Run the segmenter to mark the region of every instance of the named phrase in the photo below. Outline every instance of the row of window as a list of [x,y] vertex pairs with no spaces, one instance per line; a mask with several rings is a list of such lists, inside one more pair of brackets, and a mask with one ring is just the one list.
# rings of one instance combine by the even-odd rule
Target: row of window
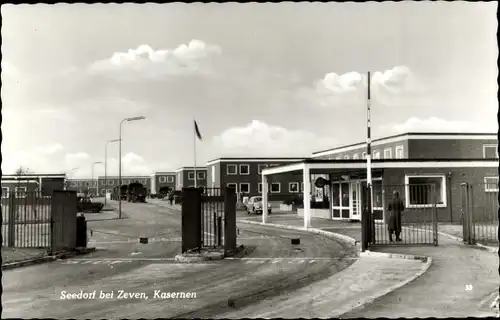
[[[27,187],[15,187],[14,189],[16,198],[25,198],[26,196],[27,191]],[[9,187],[2,187],[2,198],[8,198],[10,195],[10,191]]]
[[159,178],[159,182],[162,183],[173,183],[174,181],[174,176],[160,176]]
[[[238,165],[234,164],[227,164],[226,167],[226,174],[229,175],[250,175],[250,165],[248,164],[242,164]],[[279,164],[258,164],[258,174],[261,174],[263,169],[268,167],[272,167],[279,166]],[[238,170],[239,167],[239,172]]]
[[[404,145],[400,145],[395,147],[395,158],[398,159],[403,159],[404,157]],[[392,153],[393,149],[389,147],[390,148],[384,148],[383,152],[384,158],[385,159],[390,159],[394,158]],[[380,159],[381,154],[380,150],[374,149],[372,153],[372,159]],[[352,157],[353,160],[358,160],[359,158],[359,154],[355,152]],[[362,152],[361,157],[362,159],[366,159],[366,152]],[[347,160],[350,159],[349,155],[345,155],[343,158]],[[336,160],[340,160],[342,156],[338,156],[337,155]]]
[[[252,191],[250,185],[250,183],[239,183],[239,189],[237,183],[227,183],[227,187],[231,187],[235,188],[236,192],[241,193],[251,193]],[[268,185],[268,189],[270,193],[281,193],[281,183],[272,183]],[[299,186],[299,182],[289,182],[288,185],[288,192],[291,193],[299,193],[300,191]],[[263,187],[262,183],[258,183],[258,193],[262,193]],[[302,190],[303,188],[303,183],[302,185]]]
[[[204,172],[197,172],[197,180],[205,180],[206,178],[206,173]],[[196,180],[194,179],[195,175],[194,177],[194,172],[189,172],[188,175],[188,180]],[[173,183],[173,180],[172,181]]]

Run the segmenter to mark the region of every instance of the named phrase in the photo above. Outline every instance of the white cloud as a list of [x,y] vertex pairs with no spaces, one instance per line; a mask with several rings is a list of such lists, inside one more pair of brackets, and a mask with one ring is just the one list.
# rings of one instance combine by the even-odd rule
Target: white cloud
[[[362,105],[366,100],[367,74],[362,74],[354,71],[342,74],[328,73],[321,79],[315,82],[311,88],[302,88],[298,94],[299,98],[305,99],[317,106],[330,107],[341,107],[345,108],[354,105]],[[418,77],[406,66],[395,66],[394,68],[381,72],[374,72],[371,76],[371,100],[377,103],[392,106],[411,105],[411,106],[427,104],[429,100],[425,96],[429,90]]]
[[33,113],[39,116],[44,117],[51,119],[65,121],[72,121],[75,119],[67,109],[59,108],[51,108],[49,107],[45,108],[45,107],[40,109],[36,109],[32,111]]
[[289,130],[282,127],[269,125],[258,120],[254,120],[244,127],[234,127],[226,130],[216,137],[214,137],[214,144],[221,156],[248,156],[252,157],[267,156],[272,156],[276,157],[283,156],[309,156],[311,152],[330,147],[335,143],[334,139],[327,137],[322,137],[310,132],[302,130]]
[[384,126],[381,126],[381,130],[385,133],[390,134],[397,134],[407,132],[451,132],[455,133],[466,132],[487,132],[485,133],[496,132],[498,129],[497,124],[494,123],[495,121],[487,123],[483,122],[479,123],[466,121],[452,120],[447,120],[435,117],[431,117],[426,119],[421,119],[416,117],[412,117],[402,123],[398,123]]
[[53,143],[42,146],[39,146],[35,148],[35,152],[40,153],[40,154],[51,155],[60,151],[64,149],[64,148],[61,144],[57,143]]
[[[90,66],[90,71],[99,73],[104,72],[128,71],[133,73],[127,75],[133,77],[140,73],[141,76],[150,77],[155,77],[165,75],[174,75],[206,72],[207,70],[201,66],[201,62],[205,59],[213,55],[218,55],[222,52],[219,46],[207,44],[199,40],[193,39],[187,44],[182,44],[174,49],[155,50],[147,45],[141,45],[136,49],[130,49],[126,52],[115,52],[109,59],[98,61]],[[123,72],[120,76],[127,77]]]

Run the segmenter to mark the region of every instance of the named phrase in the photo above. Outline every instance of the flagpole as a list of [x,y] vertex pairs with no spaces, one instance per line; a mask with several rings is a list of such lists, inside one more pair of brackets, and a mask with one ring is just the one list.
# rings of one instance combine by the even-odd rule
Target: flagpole
[[[194,148],[194,183],[194,187],[197,188],[197,173],[196,166],[197,168],[196,159],[196,142],[197,136],[196,131],[196,127],[193,128]],[[194,116],[193,119],[193,126],[194,126],[196,122]]]

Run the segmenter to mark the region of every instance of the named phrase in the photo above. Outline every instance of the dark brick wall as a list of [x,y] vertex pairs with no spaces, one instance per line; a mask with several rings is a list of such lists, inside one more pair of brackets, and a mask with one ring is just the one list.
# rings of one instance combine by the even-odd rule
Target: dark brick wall
[[[237,183],[238,187],[237,191],[239,192],[240,188],[240,183],[250,183],[250,192],[248,196],[256,196],[261,194],[258,191],[258,184],[262,182],[262,176],[258,172],[259,165],[283,165],[291,162],[276,163],[278,162],[250,162],[241,161],[237,162],[225,162],[219,163],[218,169],[220,173],[220,177],[222,184]],[[269,196],[270,201],[282,201],[296,195],[300,195],[302,178],[302,174],[280,174],[282,175],[271,176],[267,179],[269,183],[277,182],[281,184],[281,193],[270,193]],[[239,164],[246,164],[250,165],[250,175],[239,175]],[[227,166],[233,164],[238,166],[238,175],[227,175]],[[289,182],[299,182],[299,193],[289,193]],[[269,190],[271,188],[269,184]]]
[[444,159],[448,158],[455,159],[460,159],[483,158],[483,144],[497,144],[497,140],[489,140],[485,139],[477,140],[454,139],[432,140],[412,140],[409,141],[409,156],[413,159],[434,159],[439,158]]
[[65,179],[63,178],[42,178],[42,188],[41,186],[42,195],[47,196],[51,196],[54,190],[64,190],[65,186]]
[[[178,185],[177,189],[181,190],[184,186],[184,188],[191,186],[194,186],[195,180],[189,180],[189,172],[193,172],[194,174],[194,170],[183,170],[179,172],[181,173],[180,187]],[[205,178],[203,179],[197,179],[197,186],[206,186],[207,184],[207,170],[205,169],[201,169],[201,168],[196,170],[198,176],[198,172],[204,172],[205,174]]]
[[[484,187],[484,177],[491,176],[498,176],[498,168],[413,168],[409,169],[401,168],[395,168],[393,169],[385,169],[383,175],[383,180],[385,195],[385,199],[389,198],[394,188],[398,188],[403,199],[405,196],[405,190],[404,186],[405,180],[405,174],[411,175],[414,174],[446,174],[451,173],[447,178],[446,186],[447,204],[445,208],[437,208],[438,222],[460,222],[462,199],[460,183],[467,182],[476,186],[476,190]],[[486,202],[490,197],[484,194],[484,189],[482,191],[475,192],[473,199],[474,205],[477,209],[486,210],[491,206],[491,200]],[[421,220],[420,217],[427,217],[429,220],[430,208],[420,209],[422,208],[408,210],[407,216],[414,216],[407,221]]]
[[[176,174],[157,174],[159,175],[155,175],[155,190],[151,190],[151,193],[158,193],[161,187],[168,187],[174,189],[175,189],[176,183]],[[162,177],[169,177],[173,177],[173,182],[160,182],[160,178]],[[151,188],[151,183],[150,186]]]

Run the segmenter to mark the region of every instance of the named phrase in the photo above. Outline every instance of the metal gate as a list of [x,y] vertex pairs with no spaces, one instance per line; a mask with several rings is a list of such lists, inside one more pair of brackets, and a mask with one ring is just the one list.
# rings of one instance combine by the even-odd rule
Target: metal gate
[[461,218],[464,242],[471,245],[480,242],[484,244],[491,245],[498,244],[498,212],[499,208],[498,199],[498,183],[493,183],[489,184],[485,183],[475,184],[463,183],[460,185],[461,195]]
[[[437,200],[436,185],[432,184],[407,184],[405,185],[383,185],[377,189],[372,189],[372,215],[365,214],[364,217],[369,216],[368,223],[364,224],[368,246],[395,245],[438,245],[437,222],[437,202],[442,200]],[[402,206],[402,210],[399,215],[397,208],[399,202]],[[399,195],[399,199],[397,199],[395,194],[396,190]],[[365,208],[369,207],[365,204]],[[365,201],[368,197],[365,196]]]
[[190,250],[213,249],[222,249],[227,253],[236,249],[236,194],[234,188],[183,188],[182,225],[182,253]]
[[51,216],[51,253],[54,253],[67,250],[72,250],[76,248],[76,220],[77,216],[76,199],[76,191],[53,191],[52,197]]
[[43,196],[40,191],[18,191],[2,195],[1,203],[2,205],[2,231],[3,239],[2,246],[12,247],[33,248],[49,248],[51,244],[50,237],[51,232],[50,228],[51,206],[52,197]]

